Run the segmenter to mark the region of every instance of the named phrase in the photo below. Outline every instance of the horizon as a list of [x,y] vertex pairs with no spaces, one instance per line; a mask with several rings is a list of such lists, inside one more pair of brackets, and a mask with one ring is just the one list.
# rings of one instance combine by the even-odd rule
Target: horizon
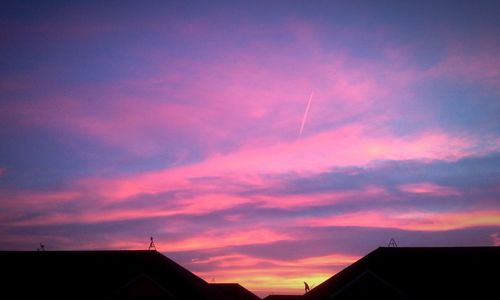
[[90,1],[3,1],[0,8],[0,250],[36,250],[42,242],[47,250],[147,249],[151,235],[159,251],[208,282],[236,282],[257,294],[303,294],[303,282],[317,285],[371,251],[395,239],[399,247],[500,246],[500,3],[489,1],[435,1],[431,3],[387,1],[296,1],[150,1],[140,4],[133,1],[108,2]]

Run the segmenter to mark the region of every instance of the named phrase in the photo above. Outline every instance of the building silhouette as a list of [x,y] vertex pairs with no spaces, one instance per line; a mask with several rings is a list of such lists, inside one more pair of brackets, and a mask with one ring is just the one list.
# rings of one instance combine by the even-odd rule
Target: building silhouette
[[300,295],[270,295],[266,297],[262,300],[297,300],[302,299],[304,298]]
[[218,290],[213,288],[206,282],[178,264],[156,251],[146,250],[142,251],[14,251],[0,251],[1,279],[1,292],[4,296],[12,295],[19,299],[36,297],[42,299],[118,299],[133,298],[190,300],[191,299],[230,299]]
[[[190,299],[211,300],[256,300],[260,298],[238,284],[210,284],[155,250],[143,251],[0,251],[0,280],[2,297],[57,299],[151,299],[186,300]],[[429,248],[383,247],[375,250],[312,289],[304,295],[269,295],[266,300],[302,299],[306,300],[389,299],[498,299],[498,284],[500,280],[500,247],[457,247]]]
[[311,290],[302,298],[307,300],[328,299],[336,300],[355,299],[489,299],[498,297],[498,284],[500,280],[500,247],[453,247],[431,248],[406,248],[384,247],[375,250]]
[[210,286],[215,288],[220,292],[230,299],[235,300],[259,300],[260,298],[248,290],[243,287],[239,284],[235,283],[211,283]]

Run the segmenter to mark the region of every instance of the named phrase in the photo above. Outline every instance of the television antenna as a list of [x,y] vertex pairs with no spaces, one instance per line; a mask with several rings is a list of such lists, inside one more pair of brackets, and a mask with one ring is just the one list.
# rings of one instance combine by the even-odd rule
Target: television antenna
[[388,247],[392,247],[396,248],[398,247],[394,238],[391,238],[389,243],[388,246]]
[[153,237],[151,235],[150,240],[150,242],[148,250],[151,250],[156,251],[156,248]]

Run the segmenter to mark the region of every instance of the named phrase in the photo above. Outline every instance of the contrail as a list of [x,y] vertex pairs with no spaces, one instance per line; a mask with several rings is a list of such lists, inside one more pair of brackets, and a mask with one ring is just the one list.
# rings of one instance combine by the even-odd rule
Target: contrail
[[301,125],[299,133],[299,137],[301,137],[307,117],[310,107],[313,95],[313,92],[311,92],[311,94],[309,98],[307,106],[305,111]]

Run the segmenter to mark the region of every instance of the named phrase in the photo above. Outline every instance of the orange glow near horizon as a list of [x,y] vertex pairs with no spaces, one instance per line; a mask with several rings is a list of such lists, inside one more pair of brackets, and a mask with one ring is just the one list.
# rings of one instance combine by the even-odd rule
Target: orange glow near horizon
[[203,260],[195,260],[191,265],[197,265],[209,263],[216,263],[219,271],[213,272],[197,272],[197,274],[208,282],[238,282],[246,288],[262,296],[273,294],[301,294],[304,290],[303,281],[307,282],[311,286],[316,286],[350,264],[360,258],[356,256],[340,255],[331,255],[305,258],[293,260],[262,259],[239,254],[235,254],[219,257],[214,257]]

